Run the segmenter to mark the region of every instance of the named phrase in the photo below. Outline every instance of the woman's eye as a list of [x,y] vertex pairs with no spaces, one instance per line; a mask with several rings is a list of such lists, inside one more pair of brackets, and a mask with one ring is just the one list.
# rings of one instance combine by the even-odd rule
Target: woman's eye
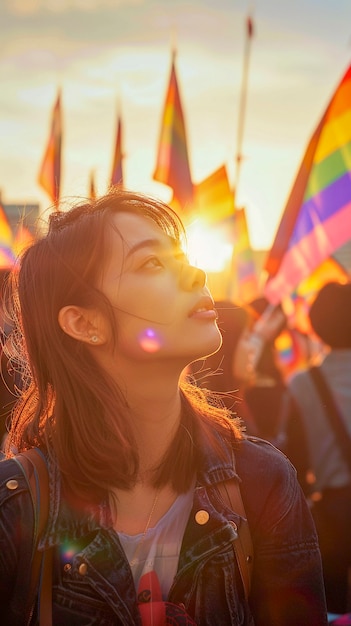
[[151,257],[144,263],[143,263],[142,267],[147,269],[148,268],[159,267],[163,267],[163,265],[160,260],[156,257]]

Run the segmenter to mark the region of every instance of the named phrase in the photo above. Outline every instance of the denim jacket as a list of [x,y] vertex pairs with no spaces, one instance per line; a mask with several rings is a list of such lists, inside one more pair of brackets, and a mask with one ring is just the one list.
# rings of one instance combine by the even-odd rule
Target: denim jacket
[[[296,472],[284,455],[265,441],[247,438],[231,447],[225,443],[227,460],[224,464],[205,440],[196,442],[202,449],[202,460],[197,477],[192,509],[183,538],[177,573],[169,593],[168,602],[183,608],[198,626],[305,626],[324,626],[327,622],[320,556],[315,530],[308,507],[296,479]],[[109,507],[104,502],[94,511],[79,507],[79,503],[68,503],[61,492],[58,468],[53,460],[49,460],[50,506],[48,525],[40,544],[42,550],[54,545],[53,584],[53,626],[140,626],[141,621],[132,574],[117,535],[111,526]],[[33,527],[33,510],[26,480],[16,461],[11,459],[0,462],[0,603],[3,625],[20,626],[29,623],[25,614],[30,580]],[[217,498],[216,484],[236,476],[241,484],[241,490],[254,544],[254,568],[250,598],[247,604],[232,546],[237,536],[232,520],[240,525],[240,517]],[[207,511],[207,523],[197,523],[196,513],[200,510]],[[233,448],[237,467],[233,467]],[[179,622],[168,622],[186,624],[183,617]]]

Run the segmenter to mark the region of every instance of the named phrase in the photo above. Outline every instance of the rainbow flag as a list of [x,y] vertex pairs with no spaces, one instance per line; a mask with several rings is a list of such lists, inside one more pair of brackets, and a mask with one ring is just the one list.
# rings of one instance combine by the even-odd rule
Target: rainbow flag
[[259,291],[258,280],[250,242],[245,210],[244,208],[236,208],[234,216],[234,245],[233,258],[234,272],[237,282],[237,298],[240,303],[248,303],[259,296]]
[[289,198],[271,250],[266,261],[265,268],[269,275],[264,291],[268,300],[274,304],[293,291],[301,281],[311,274],[321,263],[340,247],[351,239],[351,65],[338,86],[308,145]]
[[22,221],[21,221],[18,227],[14,238],[13,247],[16,256],[20,255],[25,249],[29,247],[34,243],[35,239],[32,234],[26,226],[25,227]]
[[123,186],[123,178],[122,161],[123,157],[122,148],[122,127],[121,118],[118,113],[117,124],[116,138],[115,142],[114,151],[110,181],[110,186]]
[[344,283],[349,282],[350,279],[346,270],[332,257],[322,262],[310,275],[300,282],[296,290],[296,294],[304,298],[310,305],[321,288],[328,282],[335,282]]
[[222,165],[202,181],[194,186],[194,199],[193,208],[195,217],[199,217],[209,224],[217,224],[223,220],[233,216],[235,211],[234,202],[234,195],[231,189],[225,165]]
[[0,269],[10,269],[13,265],[15,260],[15,256],[13,248],[13,235],[11,227],[7,216],[4,208],[0,201]]
[[52,114],[49,138],[40,169],[38,177],[38,182],[48,194],[52,201],[58,206],[60,195],[61,169],[61,156],[62,134],[61,96],[61,93],[59,89]]
[[190,170],[184,117],[183,112],[175,67],[175,52],[173,51],[172,57],[170,78],[164,106],[158,149],[156,166],[153,175],[153,179],[171,187],[173,191],[173,203],[183,209],[192,203],[193,197],[193,185]]

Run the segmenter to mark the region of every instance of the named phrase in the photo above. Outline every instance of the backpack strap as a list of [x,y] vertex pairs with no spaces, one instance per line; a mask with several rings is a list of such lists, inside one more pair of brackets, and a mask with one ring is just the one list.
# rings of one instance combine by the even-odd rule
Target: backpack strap
[[351,471],[351,439],[349,433],[331,390],[319,366],[312,366],[309,371],[315,386],[319,394],[327,415],[331,427],[334,431],[336,439],[350,471]]
[[233,549],[238,565],[242,581],[246,599],[247,600],[250,594],[253,565],[253,544],[248,522],[242,498],[238,479],[236,478],[218,484],[217,486],[221,499],[231,510],[240,516],[240,523],[237,529],[238,537],[233,543]]
[[15,459],[21,467],[23,472],[26,477],[30,490],[33,504],[34,514],[34,535],[29,603],[29,611],[31,612],[35,603],[35,599],[38,593],[39,601],[39,624],[45,626],[51,626],[52,622],[52,548],[44,552],[38,550],[38,542],[44,531],[47,523],[49,512],[49,480],[47,467],[45,459],[41,452],[38,449],[34,448],[16,455]]

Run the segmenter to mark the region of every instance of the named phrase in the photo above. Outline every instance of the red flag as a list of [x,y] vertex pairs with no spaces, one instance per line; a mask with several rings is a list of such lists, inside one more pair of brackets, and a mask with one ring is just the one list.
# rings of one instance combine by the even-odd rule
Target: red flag
[[247,34],[250,39],[253,36],[254,32],[253,22],[251,17],[249,16],[247,19]]
[[52,115],[50,133],[47,146],[45,151],[38,178],[38,182],[48,194],[53,202],[58,205],[60,194],[61,164],[62,123],[61,114],[61,94],[59,89]]
[[184,119],[175,67],[175,54],[173,51],[169,85],[166,95],[159,141],[157,161],[155,171],[153,175],[154,179],[167,185],[173,189],[173,200],[183,208],[192,202],[193,198],[193,185],[190,170]]
[[122,161],[123,157],[122,148],[122,127],[120,115],[118,115],[117,124],[116,140],[115,143],[113,160],[111,176],[110,181],[110,186],[114,186],[116,185],[123,186],[123,178]]

